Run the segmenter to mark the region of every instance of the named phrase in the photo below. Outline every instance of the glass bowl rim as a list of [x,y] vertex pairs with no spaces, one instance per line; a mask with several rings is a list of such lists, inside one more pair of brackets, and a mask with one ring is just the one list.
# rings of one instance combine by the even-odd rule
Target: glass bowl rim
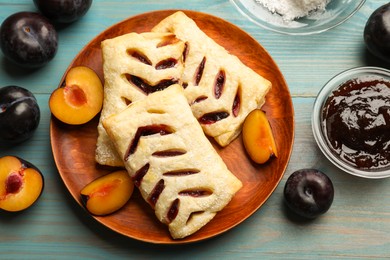
[[383,169],[371,170],[358,169],[347,163],[332,152],[328,145],[321,126],[321,114],[324,104],[331,93],[343,83],[349,80],[356,78],[360,75],[372,75],[381,76],[390,81],[390,70],[384,68],[371,66],[365,66],[361,67],[357,67],[345,70],[331,78],[319,91],[315,100],[311,119],[312,123],[312,130],[316,142],[321,151],[331,163],[343,171],[355,176],[373,179],[385,178],[390,177],[390,166]]
[[[364,4],[367,0],[358,0],[357,6],[350,12],[341,19],[332,25],[315,30],[306,30],[306,29],[311,27],[309,27],[286,28],[275,25],[272,24],[263,20],[259,21],[261,19],[253,16],[247,8],[243,8],[242,5],[241,0],[229,0],[234,7],[246,18],[250,21],[258,26],[270,31],[288,35],[302,35],[300,36],[318,34],[332,29],[342,24],[354,15]],[[299,31],[303,29],[301,28],[305,28],[305,30]],[[356,3],[352,0],[351,3]]]

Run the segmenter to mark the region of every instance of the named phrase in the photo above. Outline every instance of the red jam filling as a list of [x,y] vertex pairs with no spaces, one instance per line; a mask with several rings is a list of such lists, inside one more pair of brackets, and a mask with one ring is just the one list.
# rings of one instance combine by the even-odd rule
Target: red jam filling
[[213,192],[207,189],[192,189],[188,190],[185,190],[180,192],[179,195],[183,196],[200,197],[209,196],[214,193]]
[[143,177],[145,176],[148,171],[150,167],[150,164],[148,163],[139,169],[136,173],[133,178],[134,184],[136,187],[140,187]]
[[228,117],[229,115],[229,113],[225,112],[211,112],[213,113],[208,113],[199,118],[198,121],[202,124],[212,124],[224,119]]
[[143,63],[147,65],[152,65],[152,63],[148,58],[148,57],[141,53],[135,50],[129,49],[128,51],[127,49],[127,54]]
[[186,151],[182,150],[172,149],[171,150],[167,150],[155,152],[151,155],[158,157],[171,157],[178,156],[186,154]]
[[175,67],[178,61],[176,59],[172,58],[168,58],[168,59],[160,61],[156,66],[156,70],[161,70]]
[[171,223],[177,216],[179,209],[180,201],[179,199],[175,199],[172,203],[168,211],[167,216],[168,222]]
[[186,176],[199,173],[200,171],[196,169],[187,169],[183,170],[178,170],[167,172],[166,172],[162,175],[167,176]]
[[174,84],[180,82],[176,79],[169,79],[161,80],[158,84],[154,85],[155,86],[150,85],[142,79],[136,76],[128,74],[125,74],[127,80],[132,84],[137,87],[141,90],[147,95],[151,93],[152,93],[163,90]]
[[165,184],[163,179],[161,179],[156,185],[153,190],[149,197],[148,196],[148,201],[153,208],[155,206],[157,202],[159,197],[163,191],[165,187]]
[[217,74],[216,79],[214,85],[214,95],[216,99],[219,99],[221,97],[225,83],[226,75],[225,77],[225,72],[222,70]]
[[236,117],[238,116],[240,109],[240,107],[241,103],[240,98],[238,91],[233,102],[232,111],[233,116]]
[[157,124],[159,125],[150,125],[142,127],[139,127],[125,154],[124,160],[127,161],[132,154],[136,151],[139,141],[143,136],[148,136],[156,134],[165,135],[167,135],[173,133],[173,131],[169,126],[161,124]]
[[206,57],[204,57],[198,67],[195,74],[195,80],[194,85],[197,86],[198,86],[200,82],[203,75],[203,73],[205,66],[206,61]]

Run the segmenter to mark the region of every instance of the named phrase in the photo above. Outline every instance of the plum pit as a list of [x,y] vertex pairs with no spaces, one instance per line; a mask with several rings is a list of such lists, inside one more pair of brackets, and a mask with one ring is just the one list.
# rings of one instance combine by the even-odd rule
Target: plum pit
[[70,86],[66,86],[64,90],[65,92],[66,98],[70,104],[71,104],[77,107],[80,106],[81,106],[87,103],[87,97],[83,89],[76,85],[72,85]]
[[21,189],[23,185],[23,180],[22,176],[18,173],[13,173],[7,178],[6,183],[6,193],[9,194],[14,194],[18,193]]

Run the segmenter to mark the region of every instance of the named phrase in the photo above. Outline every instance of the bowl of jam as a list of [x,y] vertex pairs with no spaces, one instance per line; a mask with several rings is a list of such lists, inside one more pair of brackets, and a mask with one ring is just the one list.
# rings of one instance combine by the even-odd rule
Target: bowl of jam
[[313,134],[320,149],[329,160],[340,169],[353,175],[368,178],[381,178],[390,177],[390,70],[376,67],[360,67],[347,70],[333,77],[320,91],[315,101],[312,122]]

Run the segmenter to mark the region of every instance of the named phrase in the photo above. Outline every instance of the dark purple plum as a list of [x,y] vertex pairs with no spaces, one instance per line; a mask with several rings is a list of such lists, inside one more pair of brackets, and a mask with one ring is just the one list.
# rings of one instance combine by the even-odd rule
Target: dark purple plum
[[372,54],[381,59],[389,63],[390,63],[390,3],[387,3],[374,11],[368,19],[364,29],[364,40],[367,48]]
[[92,0],[34,0],[35,5],[42,14],[52,21],[56,23],[70,23],[75,21],[79,19],[85,15],[89,9],[92,3]]
[[31,137],[38,126],[40,121],[40,110],[35,97],[30,91],[24,88],[16,86],[7,86],[0,89],[0,139],[1,143],[16,143],[24,141]]
[[301,169],[290,175],[285,185],[284,194],[285,202],[290,209],[297,214],[303,217],[313,219],[328,211],[333,201],[334,195],[334,187],[329,177],[320,171],[315,169]]
[[53,59],[56,54],[58,46],[58,37],[54,25],[42,15],[34,12],[20,12],[12,15],[5,19],[1,25],[0,30],[0,47],[5,57],[22,67],[31,68],[35,68],[43,66]]

